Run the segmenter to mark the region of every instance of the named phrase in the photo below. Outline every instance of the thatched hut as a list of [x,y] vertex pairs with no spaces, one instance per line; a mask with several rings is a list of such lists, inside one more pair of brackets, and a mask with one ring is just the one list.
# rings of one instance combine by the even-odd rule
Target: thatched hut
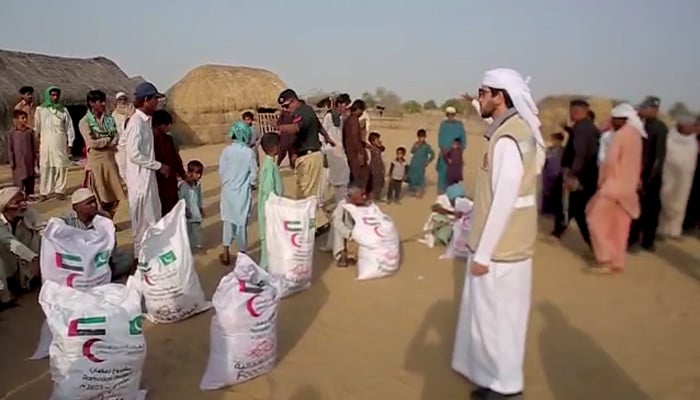
[[569,104],[572,99],[582,99],[587,101],[591,106],[591,110],[595,113],[597,126],[603,125],[610,117],[611,110],[618,102],[614,100],[595,96],[573,95],[560,95],[556,96],[548,96],[538,102],[539,116],[542,123],[542,132],[546,139],[550,133],[561,131],[561,123],[566,122],[569,116]]
[[[25,85],[33,86],[35,90],[35,101],[40,102],[43,98],[43,90],[50,85],[58,86],[62,91],[61,100],[67,107],[77,129],[77,122],[86,113],[85,99],[87,92],[92,89],[104,90],[108,96],[114,96],[118,91],[132,92],[135,86],[128,76],[112,61],[104,57],[98,57],[85,59],[53,56],[13,51],[0,50],[0,132],[3,145],[0,145],[0,161],[5,162],[4,139],[6,131],[11,127],[12,109],[19,99],[18,89]],[[76,131],[76,141],[74,145],[74,152],[79,154],[83,146],[82,138]]]
[[277,96],[286,86],[277,75],[267,70],[247,67],[216,65],[202,65],[190,71],[167,91],[166,109],[173,114],[175,121],[173,132],[177,137],[179,142],[185,144],[204,144],[224,142],[227,138],[226,133],[233,122],[239,119],[242,112],[246,110],[254,110],[264,107],[275,107],[277,103]]
[[[591,109],[595,114],[595,122],[597,126],[601,127],[606,125],[611,116],[612,108],[623,101],[595,96],[577,95],[559,95],[557,96],[549,96],[544,98],[538,102],[539,115],[542,125],[542,132],[546,140],[551,133],[562,131],[560,124],[568,120],[569,112],[569,104],[572,99],[584,99],[591,105]],[[673,124],[673,120],[666,113],[659,113],[659,118],[669,126]],[[633,107],[636,104],[632,103]]]

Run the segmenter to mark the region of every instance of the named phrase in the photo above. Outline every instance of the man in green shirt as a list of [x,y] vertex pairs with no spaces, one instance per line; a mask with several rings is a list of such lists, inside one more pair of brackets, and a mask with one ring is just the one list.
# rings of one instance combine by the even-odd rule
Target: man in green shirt
[[296,198],[302,199],[317,195],[322,182],[323,172],[323,155],[321,151],[321,144],[320,135],[322,135],[329,144],[334,145],[334,142],[327,137],[313,108],[301,101],[292,89],[286,89],[279,94],[278,102],[281,108],[292,113],[294,119],[288,124],[283,124],[278,127],[281,135],[294,135],[293,149],[296,155],[295,167],[296,171]]

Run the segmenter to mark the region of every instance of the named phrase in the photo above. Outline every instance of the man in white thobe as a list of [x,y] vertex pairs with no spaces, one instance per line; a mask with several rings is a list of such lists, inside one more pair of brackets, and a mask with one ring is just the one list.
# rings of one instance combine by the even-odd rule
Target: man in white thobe
[[46,89],[43,103],[37,108],[34,117],[35,131],[40,141],[40,153],[39,157],[40,175],[39,190],[42,200],[52,195],[56,195],[59,200],[65,199],[65,191],[67,180],[67,173],[71,163],[70,158],[71,147],[75,137],[75,133],[71,117],[66,109],[60,102],[61,90],[54,85]]
[[112,112],[112,116],[115,121],[118,135],[118,139],[116,159],[119,172],[122,181],[126,182],[126,140],[125,127],[127,121],[135,111],[133,104],[130,103],[126,93],[120,91],[116,96],[116,107]]
[[697,137],[695,133],[695,118],[691,115],[681,115],[676,117],[676,128],[669,131],[666,141],[666,155],[662,172],[662,180],[661,199],[662,207],[660,217],[659,233],[665,236],[676,239],[681,237],[683,230],[683,223],[693,183],[697,159]]
[[335,100],[335,108],[329,111],[323,118],[322,125],[330,137],[336,145],[325,144],[323,151],[327,161],[328,169],[328,186],[333,187],[333,195],[334,203],[337,203],[345,199],[350,178],[350,172],[345,151],[342,144],[342,121],[350,104],[350,97],[345,94],[340,94]]
[[470,251],[456,335],[452,366],[478,387],[471,393],[471,399],[495,399],[518,398],[523,390],[523,367],[525,344],[531,297],[532,258],[537,230],[537,177],[542,166],[544,143],[539,128],[538,111],[526,82],[518,72],[512,69],[500,68],[486,72],[479,91],[480,110],[483,118],[494,118],[485,135],[489,142],[477,173],[471,230],[468,241]]
[[165,96],[158,92],[153,84],[145,82],[138,85],[134,94],[134,103],[136,110],[127,123],[125,133],[127,138],[126,149],[126,184],[128,188],[128,198],[134,243],[134,255],[137,261],[140,257],[141,242],[147,229],[158,221],[161,216],[161,207],[156,177],[156,171],[168,176],[170,172],[169,167],[155,160],[153,134],[151,124],[151,116],[158,107],[158,101]]

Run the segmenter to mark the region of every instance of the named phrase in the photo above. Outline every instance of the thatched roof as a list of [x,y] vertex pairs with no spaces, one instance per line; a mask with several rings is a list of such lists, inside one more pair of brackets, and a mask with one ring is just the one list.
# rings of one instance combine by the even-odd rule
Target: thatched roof
[[[611,111],[613,107],[624,101],[595,96],[579,95],[558,95],[556,96],[549,96],[544,98],[538,102],[539,114],[540,121],[542,122],[542,133],[546,138],[552,133],[561,131],[560,124],[568,119],[570,101],[574,99],[581,99],[585,100],[591,105],[591,109],[595,114],[595,122],[598,127],[605,126],[611,117]],[[674,123],[672,118],[666,114],[659,112],[659,118],[670,127]]]
[[43,95],[43,90],[50,85],[58,86],[62,91],[62,102],[67,105],[78,104],[84,104],[87,92],[92,89],[99,89],[105,91],[109,97],[120,91],[133,92],[135,85],[125,73],[112,61],[104,57],[98,57],[85,59],[53,56],[4,50],[0,50],[0,128],[7,128],[11,121],[11,111],[14,105],[19,99],[18,89],[22,86],[26,85],[35,87],[35,101],[40,102]]
[[254,110],[261,107],[273,107],[277,105],[277,96],[286,86],[277,75],[267,70],[248,67],[213,65],[202,65],[190,71],[167,91],[166,109],[174,115],[175,121],[173,133],[178,136],[182,143],[189,144],[218,143],[227,139],[226,133],[233,122],[239,119],[243,110]]

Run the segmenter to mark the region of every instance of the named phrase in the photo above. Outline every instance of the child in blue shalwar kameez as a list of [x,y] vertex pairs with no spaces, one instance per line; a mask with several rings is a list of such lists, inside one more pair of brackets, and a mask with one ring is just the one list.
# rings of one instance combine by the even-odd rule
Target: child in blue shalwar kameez
[[220,215],[222,222],[222,239],[223,251],[219,258],[223,265],[230,265],[230,246],[235,239],[239,251],[243,252],[247,251],[247,228],[248,218],[251,206],[252,190],[257,180],[257,166],[255,154],[248,144],[253,133],[252,128],[242,121],[238,121],[232,125],[229,131],[233,143],[222,151],[219,163],[219,172],[221,184]]

